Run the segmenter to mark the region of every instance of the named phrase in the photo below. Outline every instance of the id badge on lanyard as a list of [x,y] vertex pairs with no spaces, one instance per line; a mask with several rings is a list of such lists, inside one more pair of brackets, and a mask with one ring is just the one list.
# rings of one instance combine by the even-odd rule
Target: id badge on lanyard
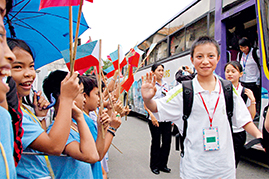
[[209,127],[211,128],[203,129],[203,136],[204,150],[207,151],[214,151],[219,150],[220,146],[219,145],[219,141],[218,128],[216,127]]
[[203,131],[203,138],[204,150],[207,151],[215,151],[220,149],[219,142],[218,127],[212,127],[213,119],[216,109],[217,108],[220,97],[221,91],[221,85],[219,80],[219,92],[218,96],[213,113],[214,114],[210,115],[208,109],[204,100],[200,92],[199,93],[200,96],[202,100],[204,106],[209,118],[210,123],[210,127],[208,128],[204,128]]

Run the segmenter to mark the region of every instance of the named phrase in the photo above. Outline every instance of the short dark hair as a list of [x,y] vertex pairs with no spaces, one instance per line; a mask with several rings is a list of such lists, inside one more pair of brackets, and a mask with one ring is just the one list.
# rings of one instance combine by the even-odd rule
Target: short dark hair
[[83,76],[85,75],[79,77],[84,86],[84,92],[89,96],[90,96],[90,92],[96,87],[98,88],[96,77],[92,75],[90,76]]
[[8,14],[11,10],[13,6],[13,0],[6,0],[6,15],[8,15]]
[[51,101],[50,96],[51,92],[53,96],[56,100],[57,100],[60,94],[61,83],[64,78],[65,78],[68,73],[68,72],[63,71],[59,70],[57,70],[52,72],[44,79],[43,84],[43,89],[44,93],[49,100]]
[[192,45],[190,51],[191,57],[193,57],[194,51],[197,46],[207,44],[212,44],[216,47],[218,55],[219,57],[220,53],[220,48],[218,42],[214,39],[208,36],[202,36],[198,38]]
[[240,39],[239,38],[238,44],[241,46],[248,46],[250,49],[250,40],[249,42],[248,38],[244,37]]
[[160,63],[154,63],[151,68],[151,71],[154,72],[155,72],[155,70],[159,67],[157,66],[162,66],[164,69],[164,65],[163,65]]
[[24,41],[19,39],[7,38],[7,43],[9,47],[11,50],[12,52],[15,47],[20,48],[24,50],[30,54],[32,57],[34,61],[35,59],[33,53],[31,49],[28,44]]
[[242,69],[242,65],[237,61],[231,61],[227,63],[226,63],[224,68],[224,72],[229,64],[230,65],[231,65],[241,73],[243,70]]

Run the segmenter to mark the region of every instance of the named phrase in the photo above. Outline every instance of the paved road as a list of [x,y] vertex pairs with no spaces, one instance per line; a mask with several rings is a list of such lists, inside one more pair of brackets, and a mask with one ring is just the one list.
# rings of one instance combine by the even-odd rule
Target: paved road
[[[116,136],[113,141],[113,144],[121,150],[123,154],[119,153],[112,145],[109,152],[109,168],[110,170],[108,174],[109,179],[125,179],[127,178],[140,179],[144,178],[169,179],[179,178],[179,161],[180,159],[178,151],[175,151],[175,140],[173,136],[170,155],[168,163],[168,167],[172,169],[171,173],[167,174],[162,172],[158,175],[153,174],[150,170],[149,166],[150,140],[151,140],[147,122],[137,118],[128,116],[127,122],[122,117],[122,124],[118,131],[117,130]],[[265,178],[269,179],[269,170],[247,161],[241,161],[237,170],[237,178],[251,179],[256,178],[262,179]]]

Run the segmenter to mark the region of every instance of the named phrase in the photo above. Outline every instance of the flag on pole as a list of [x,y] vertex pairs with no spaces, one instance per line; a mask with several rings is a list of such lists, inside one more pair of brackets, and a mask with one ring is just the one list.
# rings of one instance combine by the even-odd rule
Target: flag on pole
[[[120,63],[120,67],[121,70],[126,64],[127,66],[127,61],[123,54],[122,48],[120,45],[120,53],[118,53],[118,50],[117,50],[113,52],[109,55],[113,64],[115,70],[119,69],[118,68],[118,62],[119,64]],[[120,54],[120,58],[118,57],[118,54]],[[121,62],[119,62],[119,60],[120,59],[120,61]]]
[[[76,58],[74,66],[74,71],[77,71],[90,68],[92,66],[97,66],[97,69],[99,69],[99,46],[99,41],[92,41],[94,42],[87,43],[83,45],[79,46],[78,45],[77,51]],[[70,57],[69,53],[70,53],[69,49],[68,49],[61,52],[64,59],[69,70],[70,70]],[[101,66],[103,66],[103,63],[101,59]]]
[[[51,7],[62,6],[76,6],[80,5],[80,0],[41,0],[40,3],[39,10],[45,8]],[[93,0],[85,0],[92,3],[93,3]]]
[[131,49],[131,53],[134,54],[130,57],[129,58],[128,60],[130,65],[132,66],[130,67],[136,66],[134,67],[138,67],[140,57],[143,55],[144,51],[140,50],[136,45],[135,47]]
[[111,66],[104,70],[104,72],[108,73],[107,74],[106,77],[109,78],[113,76],[115,72],[115,69],[113,65],[111,65]]
[[121,93],[125,90],[127,92],[128,92],[132,85],[134,81],[134,77],[133,73],[132,66],[129,66],[129,70],[128,79],[120,86],[122,86]]

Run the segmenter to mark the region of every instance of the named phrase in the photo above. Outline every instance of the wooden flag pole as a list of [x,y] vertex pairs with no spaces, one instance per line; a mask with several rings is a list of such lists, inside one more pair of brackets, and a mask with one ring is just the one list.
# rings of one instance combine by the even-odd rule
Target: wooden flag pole
[[119,100],[120,98],[121,84],[120,83],[120,72],[121,74],[120,67],[120,45],[118,45],[118,68],[119,72],[118,77],[119,81],[118,79],[119,87]]
[[101,73],[104,80],[105,86],[105,90],[107,91],[108,95],[109,101],[112,107],[112,111],[115,112],[114,104],[113,104],[109,91],[107,87],[107,81],[105,79],[105,75],[104,77],[103,70]]
[[69,43],[70,48],[69,46],[70,60],[70,75],[71,77],[74,71],[74,67],[73,54],[73,27],[72,12],[72,6],[69,6],[69,41],[70,45]]
[[142,63],[143,65],[145,61],[149,56],[156,46],[157,44],[154,45],[154,46],[144,59],[142,61],[134,73],[135,76],[136,73],[142,65]]
[[[102,58],[101,60],[101,46],[102,48],[101,44],[102,42],[100,38],[99,43],[99,76],[98,74],[99,78],[97,78],[98,80],[98,85],[100,97],[100,108],[99,113],[101,117],[101,114],[104,108],[103,103],[102,87],[101,76],[101,66],[102,68],[101,62]],[[104,127],[105,126],[101,125],[102,133],[103,140],[105,138],[105,134]]]
[[79,29],[81,17],[82,11],[83,0],[80,0],[80,4],[79,9],[77,23],[76,28],[75,41],[73,53],[73,69],[72,69],[74,72],[74,66],[76,58],[76,54],[78,43],[78,39]]

